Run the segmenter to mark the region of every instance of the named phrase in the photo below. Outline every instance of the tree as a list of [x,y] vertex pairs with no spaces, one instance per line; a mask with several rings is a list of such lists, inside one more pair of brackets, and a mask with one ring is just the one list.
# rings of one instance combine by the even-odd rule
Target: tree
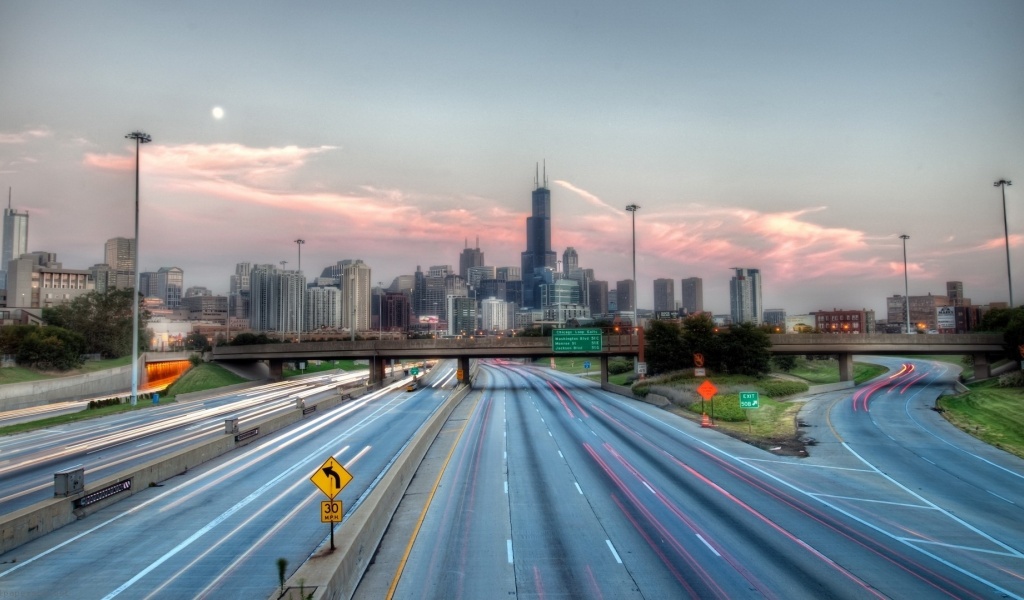
[[722,347],[729,372],[758,377],[765,375],[770,372],[771,343],[766,332],[749,323],[733,324],[722,336]]
[[16,360],[20,365],[46,369],[66,370],[80,366],[84,362],[82,357],[86,347],[85,339],[81,335],[59,327],[49,326],[33,327],[22,339],[16,355]]
[[184,341],[184,345],[187,350],[196,350],[201,351],[209,349],[210,345],[205,335],[198,331],[191,331]]
[[1020,309],[998,308],[994,308],[986,311],[975,330],[982,332],[991,332],[996,333],[1001,332],[1005,332],[1014,311]]
[[645,351],[645,359],[650,374],[654,375],[682,369],[686,360],[685,345],[682,336],[682,332],[678,324],[667,321],[655,320],[650,322],[644,333]]
[[[114,358],[131,354],[132,342],[132,305],[133,299],[141,303],[141,297],[136,295],[133,289],[125,288],[98,292],[91,292],[77,297],[70,302],[42,309],[42,319],[47,325],[58,326],[81,335],[86,342],[86,353],[101,354],[105,358]],[[144,349],[148,346],[147,341],[146,327],[149,317],[148,311],[142,310],[140,304],[139,325],[139,348]]]
[[983,316],[976,330],[997,333],[1003,333],[1005,354],[1006,358],[1015,361],[1024,359],[1020,349],[1024,343],[1024,307],[1011,308],[998,308],[987,311]]
[[265,333],[255,334],[246,332],[239,334],[232,339],[230,345],[233,346],[238,346],[264,344],[278,343],[279,340],[269,337]]
[[797,358],[795,355],[786,355],[780,354],[772,357],[772,362],[777,370],[787,373],[796,368]]
[[716,326],[710,316],[703,314],[692,315],[683,321],[681,337],[684,341],[682,362],[684,367],[693,367],[693,355],[700,353],[704,358],[704,367],[713,370],[721,370],[723,366],[722,344]]

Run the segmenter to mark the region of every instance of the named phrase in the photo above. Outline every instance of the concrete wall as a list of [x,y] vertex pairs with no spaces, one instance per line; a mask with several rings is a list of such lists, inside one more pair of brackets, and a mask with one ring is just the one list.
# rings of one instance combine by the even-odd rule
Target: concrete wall
[[[316,413],[304,417],[302,409],[298,407],[287,413],[263,422],[243,422],[239,424],[240,432],[258,428],[259,434],[236,443],[234,434],[225,434],[212,441],[202,442],[168,455],[93,482],[87,481],[83,492],[66,497],[53,498],[0,517],[0,555],[143,490],[150,486],[185,472],[195,466],[251,443]],[[131,488],[85,507],[75,508],[75,500],[124,480],[131,480]],[[316,403],[317,412],[334,407],[366,393],[365,387],[336,392]]]
[[20,383],[8,384],[0,386],[0,411],[5,411],[47,404],[51,402],[82,399],[116,393],[131,388],[131,365],[75,376],[63,377]]

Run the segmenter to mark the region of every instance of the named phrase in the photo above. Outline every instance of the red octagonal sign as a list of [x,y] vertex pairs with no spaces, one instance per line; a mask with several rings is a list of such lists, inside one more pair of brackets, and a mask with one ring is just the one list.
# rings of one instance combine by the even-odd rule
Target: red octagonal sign
[[706,380],[697,388],[697,392],[706,400],[710,400],[718,391],[716,386],[709,380]]

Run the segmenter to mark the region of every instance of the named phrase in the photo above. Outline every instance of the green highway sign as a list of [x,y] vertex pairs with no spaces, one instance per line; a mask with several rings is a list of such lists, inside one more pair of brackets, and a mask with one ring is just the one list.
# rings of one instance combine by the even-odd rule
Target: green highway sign
[[759,394],[756,392],[740,392],[739,396],[740,408],[746,409],[759,408]]
[[555,352],[563,352],[567,353],[576,352],[600,352],[602,349],[602,331],[599,329],[557,329],[552,331],[552,350]]
[[413,367],[410,369],[410,373],[414,376],[418,375],[419,373],[419,368],[417,367]]

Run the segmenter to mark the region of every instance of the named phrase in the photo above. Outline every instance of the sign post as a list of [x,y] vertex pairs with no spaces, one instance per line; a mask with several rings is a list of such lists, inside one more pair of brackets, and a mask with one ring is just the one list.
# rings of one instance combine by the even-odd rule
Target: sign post
[[[759,393],[755,391],[751,392],[740,392],[739,396],[740,408],[743,409],[754,409],[759,408]],[[752,434],[752,424],[748,416],[748,429]]]
[[[704,402],[712,399],[717,392],[717,388],[711,381],[706,379],[697,389],[697,392],[702,396],[702,418],[701,427],[713,427],[713,425],[708,419],[704,405]],[[712,403],[712,415],[713,413],[713,401]]]
[[341,522],[343,514],[342,502],[333,500],[350,481],[354,478],[332,455],[321,466],[309,479],[330,499],[321,503],[321,522],[330,522],[331,550],[335,550],[334,535],[334,522]]

